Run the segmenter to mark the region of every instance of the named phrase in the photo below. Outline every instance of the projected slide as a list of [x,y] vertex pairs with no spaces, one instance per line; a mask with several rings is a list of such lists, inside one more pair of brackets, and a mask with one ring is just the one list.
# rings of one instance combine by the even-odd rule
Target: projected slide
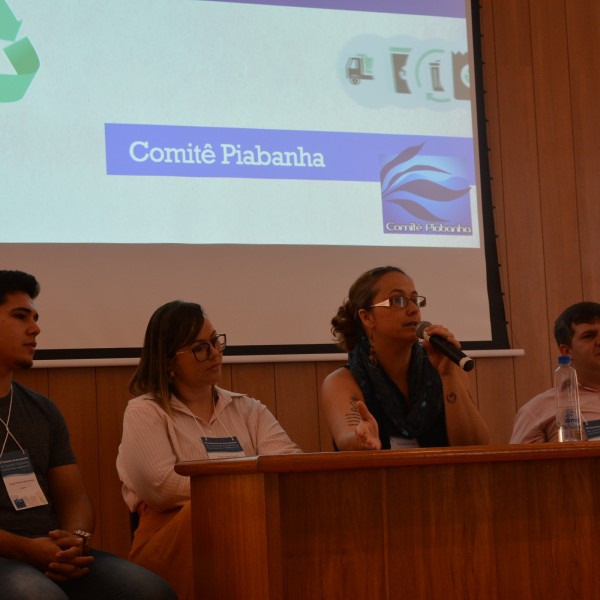
[[265,0],[261,2],[193,0],[0,0],[0,258],[0,268],[22,269],[38,276],[43,291],[38,300],[42,330],[37,356],[55,360],[134,358],[150,315],[162,303],[178,298],[202,303],[214,324],[228,333],[228,357],[334,355],[330,321],[355,278],[367,269],[392,263],[414,277],[418,292],[428,298],[422,317],[447,326],[472,348],[496,347],[505,328],[499,300],[490,200],[483,203],[477,114],[476,75],[470,0]]
[[3,196],[21,201],[3,217],[3,243],[246,244],[480,248],[480,209],[465,3],[404,0],[239,2],[138,0],[96,2],[0,0],[0,111]]

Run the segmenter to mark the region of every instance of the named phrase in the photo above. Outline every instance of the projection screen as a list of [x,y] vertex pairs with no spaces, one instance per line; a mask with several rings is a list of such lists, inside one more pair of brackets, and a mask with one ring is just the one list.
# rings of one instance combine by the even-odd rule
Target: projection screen
[[201,303],[217,329],[228,333],[229,356],[336,356],[329,323],[357,276],[371,267],[390,264],[404,268],[428,302],[423,318],[452,328],[467,349],[507,347],[485,166],[480,159],[481,131],[478,127],[477,55],[469,0],[289,0],[256,2],[191,0],[52,0],[0,0],[0,169],[2,184],[1,268],[32,272],[41,282],[38,360],[133,359],[139,352],[148,318],[160,304],[177,298]]

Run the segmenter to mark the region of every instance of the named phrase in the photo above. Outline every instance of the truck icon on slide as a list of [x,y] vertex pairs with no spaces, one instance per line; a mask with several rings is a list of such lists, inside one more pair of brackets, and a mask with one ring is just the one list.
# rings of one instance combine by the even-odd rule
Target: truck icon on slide
[[372,80],[375,78],[372,74],[372,58],[366,56],[358,55],[349,58],[346,65],[346,76],[352,85],[358,85],[363,80]]

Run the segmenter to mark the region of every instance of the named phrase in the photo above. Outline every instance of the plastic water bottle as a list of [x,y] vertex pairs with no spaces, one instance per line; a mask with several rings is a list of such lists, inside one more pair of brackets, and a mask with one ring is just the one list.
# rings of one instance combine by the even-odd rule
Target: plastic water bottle
[[558,359],[558,367],[555,372],[555,381],[556,415],[559,442],[574,442],[582,440],[582,427],[580,411],[577,376],[576,371],[572,368],[570,356],[565,356],[561,355]]

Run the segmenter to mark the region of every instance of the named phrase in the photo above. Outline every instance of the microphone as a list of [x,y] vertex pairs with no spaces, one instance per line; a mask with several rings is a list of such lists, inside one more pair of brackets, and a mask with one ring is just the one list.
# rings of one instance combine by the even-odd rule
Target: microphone
[[458,348],[441,336],[436,334],[429,336],[424,330],[432,324],[426,321],[422,321],[417,325],[416,333],[419,339],[423,339],[429,342],[435,349],[439,351],[464,370],[468,372],[474,368],[474,360],[466,355]]

